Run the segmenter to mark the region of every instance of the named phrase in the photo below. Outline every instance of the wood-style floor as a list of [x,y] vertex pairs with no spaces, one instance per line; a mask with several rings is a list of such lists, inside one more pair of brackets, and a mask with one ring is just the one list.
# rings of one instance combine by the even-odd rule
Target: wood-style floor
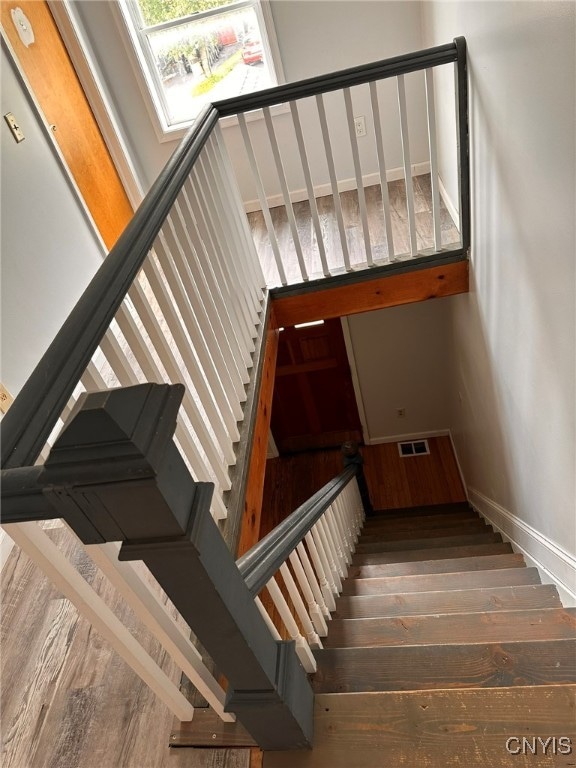
[[[366,257],[357,190],[340,192],[340,197],[351,265],[356,268],[366,265]],[[432,201],[430,173],[413,177],[416,230],[418,252],[434,247],[433,232]],[[410,250],[405,180],[388,182],[394,250],[394,260],[406,257]],[[328,265],[332,273],[342,272],[344,264],[333,196],[316,198]],[[322,277],[322,268],[308,200],[292,204],[306,267],[311,278]],[[380,186],[365,187],[366,205],[374,262],[385,263],[390,260],[387,245]],[[301,282],[301,275],[285,206],[271,208],[271,216],[289,284]],[[268,286],[281,285],[262,211],[247,214]],[[446,248],[459,242],[459,233],[445,205],[440,201],[442,247]]]
[[[63,597],[19,549],[15,546],[2,572],[2,663],[1,682],[2,748],[0,764],[8,768],[250,768],[250,749],[212,750],[169,749],[169,742],[173,716],[165,706]],[[155,640],[150,636],[68,530],[61,526],[46,531],[170,678],[176,682],[180,680],[180,671]]]

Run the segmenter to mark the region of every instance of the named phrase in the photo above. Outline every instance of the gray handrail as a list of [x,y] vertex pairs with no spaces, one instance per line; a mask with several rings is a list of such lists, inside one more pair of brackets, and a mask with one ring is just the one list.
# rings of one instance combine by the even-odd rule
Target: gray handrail
[[240,558],[236,563],[252,595],[257,595],[263,587],[272,577],[318,520],[347,485],[356,476],[357,466],[349,466],[339,475],[330,481],[299,507]]

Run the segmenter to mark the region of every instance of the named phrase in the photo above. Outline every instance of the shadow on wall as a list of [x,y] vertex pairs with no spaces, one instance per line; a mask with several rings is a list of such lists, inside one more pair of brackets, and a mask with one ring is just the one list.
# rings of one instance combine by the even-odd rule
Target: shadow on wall
[[[576,537],[572,508],[574,449],[574,416],[573,331],[569,322],[574,303],[565,254],[551,248],[550,231],[543,225],[542,201],[556,199],[568,175],[543,174],[541,127],[529,129],[534,120],[534,101],[519,98],[510,105],[510,123],[497,118],[503,107],[492,102],[495,97],[477,82],[474,67],[470,65],[470,105],[473,243],[469,293],[453,299],[454,382],[452,423],[456,448],[467,484],[552,539],[570,547]],[[521,136],[513,132],[523,124],[528,128]],[[555,125],[550,125],[550,139],[554,140]]]

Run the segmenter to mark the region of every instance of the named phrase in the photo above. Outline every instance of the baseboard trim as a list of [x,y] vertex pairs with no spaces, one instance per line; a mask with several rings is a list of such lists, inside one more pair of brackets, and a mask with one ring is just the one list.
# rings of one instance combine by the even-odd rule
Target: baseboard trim
[[537,567],[545,583],[552,583],[557,586],[564,605],[576,606],[576,558],[556,543],[508,510],[473,488],[468,487],[468,497],[471,504],[487,522],[494,526],[513,547],[525,556],[528,565]]
[[[314,185],[314,195],[316,198],[332,195],[332,189],[330,183]],[[351,191],[357,188],[356,177],[338,181],[338,188],[339,192]],[[309,196],[306,188],[290,191],[290,198],[292,203],[308,200]],[[388,182],[405,178],[403,166],[387,170],[386,177]],[[412,164],[412,176],[422,175],[430,172],[430,163],[426,162]],[[380,184],[380,173],[371,173],[362,176],[363,186],[366,187]],[[273,208],[284,205],[284,199],[282,194],[267,196],[266,200],[269,208]],[[256,199],[244,202],[245,213],[261,210],[260,200]]]
[[452,200],[440,176],[438,178],[440,195],[453,221],[457,228],[460,228],[460,216],[459,211],[457,207]]
[[367,445],[373,445],[417,440],[435,437],[450,436],[450,430],[446,429],[423,432],[411,433],[377,437],[371,438],[367,441]]

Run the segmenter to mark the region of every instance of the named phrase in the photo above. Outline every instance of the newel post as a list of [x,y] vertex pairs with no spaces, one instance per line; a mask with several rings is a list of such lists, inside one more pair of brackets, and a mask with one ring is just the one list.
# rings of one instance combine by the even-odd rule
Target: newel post
[[308,748],[312,743],[313,695],[307,676],[295,654],[294,642],[276,642],[271,635],[211,515],[212,484],[194,482],[172,438],[184,389],[181,385],[145,385],[82,395],[69,421],[54,446],[40,479],[44,493],[85,543],[121,540],[120,560],[143,560],[228,680],[226,709],[234,714],[262,749]]

